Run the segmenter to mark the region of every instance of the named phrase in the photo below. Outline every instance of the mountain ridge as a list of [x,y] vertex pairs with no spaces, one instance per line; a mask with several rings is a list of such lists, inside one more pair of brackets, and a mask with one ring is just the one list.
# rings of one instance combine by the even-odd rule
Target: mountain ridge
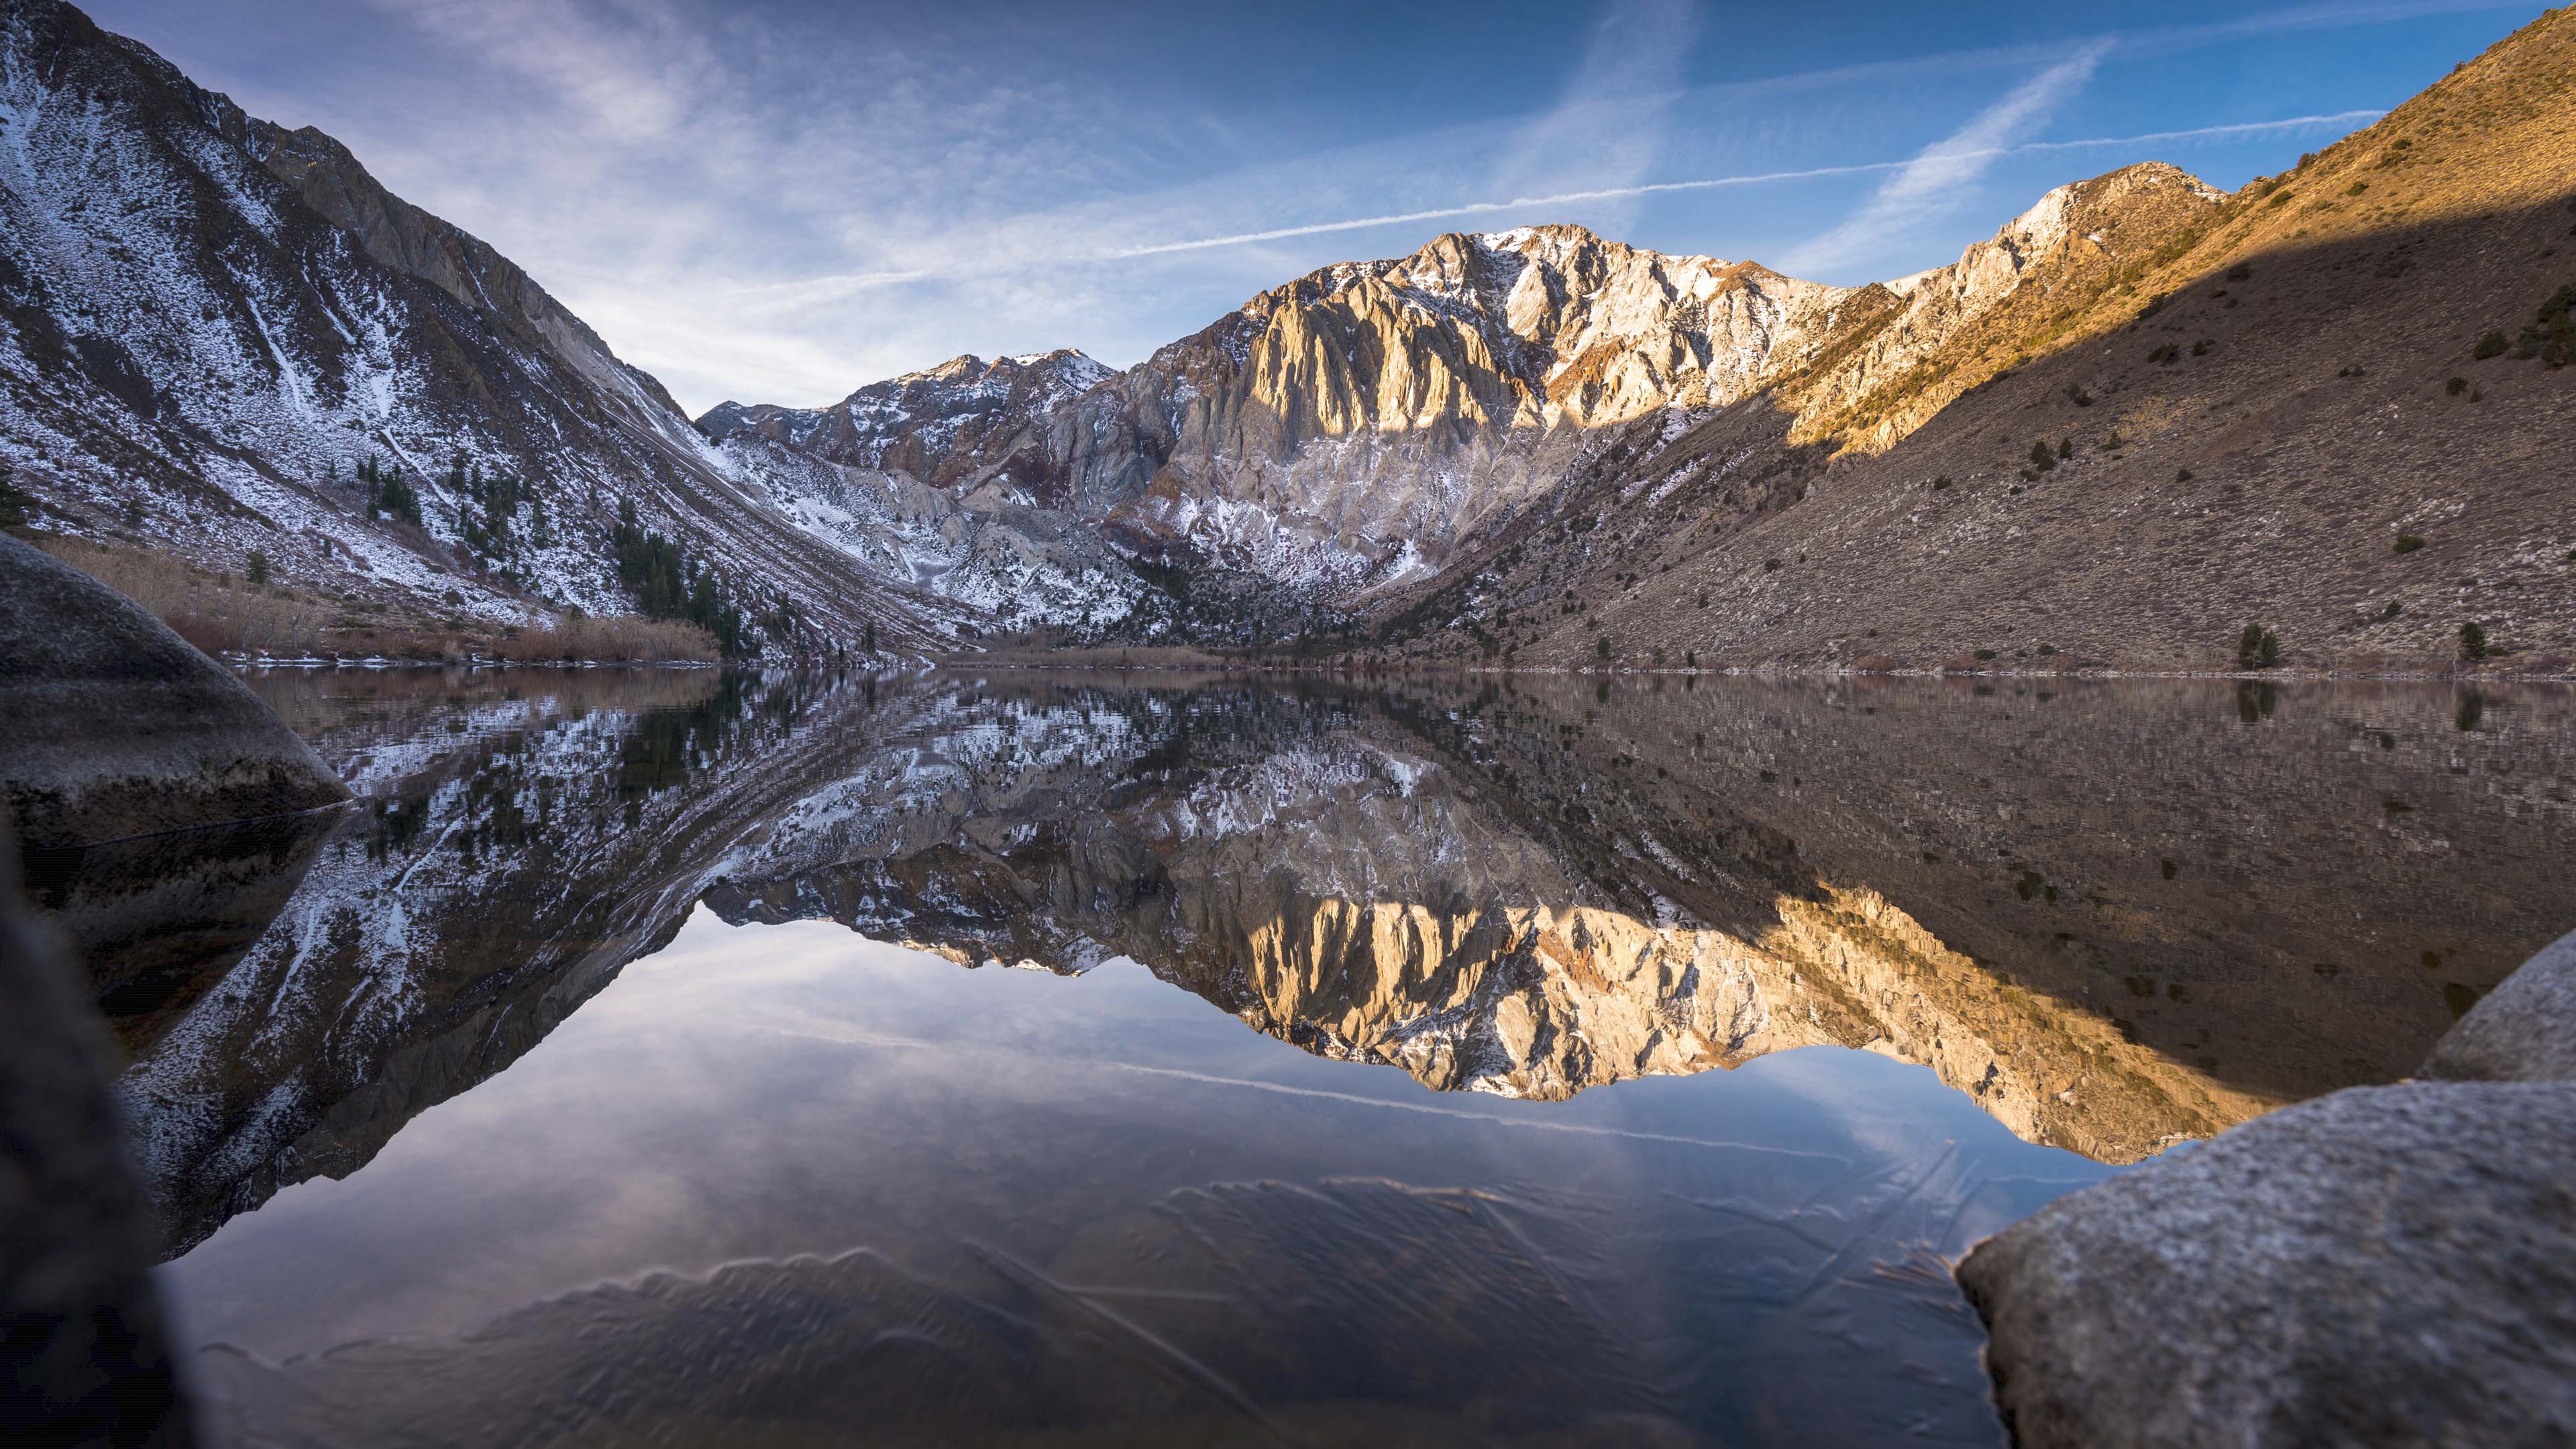
[[[1008,467],[1027,499],[1077,513],[1146,556],[1263,574],[1339,608],[1364,610],[1375,595],[1441,568],[1462,534],[1547,495],[1580,460],[1585,435],[1657,414],[1726,406],[1841,364],[1818,388],[1903,369],[2023,283],[2035,232],[2052,247],[2078,215],[2117,230],[2114,212],[2213,206],[2223,194],[2169,165],[2147,163],[2053,191],[1994,241],[1972,245],[1957,263],[1916,275],[1904,299],[1882,283],[1849,289],[1802,281],[1753,262],[1651,252],[1564,223],[1487,233],[1444,233],[1405,257],[1331,264],[1270,289],[1069,400],[1049,397],[1046,413],[981,424],[977,438],[1008,434]],[[847,462],[882,462],[895,455],[884,443],[863,458],[828,425],[789,445]],[[932,370],[862,388],[851,397],[962,381],[980,394],[987,384]],[[721,443],[750,413],[731,404],[699,420]],[[958,406],[930,400],[912,410],[938,427]],[[1903,325],[1874,354],[1855,350],[1893,318]]]
[[[641,604],[631,540],[667,539],[690,606],[729,618],[744,653],[808,653],[881,642],[918,653],[1034,645],[1191,642],[1456,663],[1966,667],[1991,630],[1927,555],[1887,532],[1933,482],[1980,507],[1963,525],[1991,570],[2034,566],[2006,499],[2112,460],[2194,452],[2223,407],[2052,415],[2050,439],[2015,438],[2001,470],[1961,439],[2020,431],[2021,416],[2088,408],[2139,379],[2232,376],[2228,360],[2110,374],[2071,355],[2147,320],[2205,278],[2358,221],[2368,237],[2424,221],[2399,195],[2466,144],[2440,116],[2483,105],[2516,137],[2441,183],[2538,212],[2576,187],[2548,97],[2564,95],[2565,12],[2552,12],[2298,172],[2225,193],[2162,161],[2058,186],[1950,264],[1858,288],[1803,282],[1752,261],[1649,252],[1566,223],[1440,235],[1402,257],[1325,265],[1264,291],[1123,370],[1070,350],[950,361],[861,387],[822,409],[726,402],[695,420],[498,251],[391,194],[327,134],[263,123],[56,0],[29,0],[7,18],[0,174],[0,461],[35,499],[39,531],[170,551],[208,574],[263,560],[353,623],[381,611],[490,632]],[[2099,621],[2072,654],[2125,668],[2207,663],[2225,614],[2291,608],[2301,638],[2317,633],[2316,604],[2208,576],[2189,636],[2164,638],[2152,589],[2083,565]],[[2528,259],[2510,265],[2472,230],[2445,236],[2462,261],[2372,279],[2389,310],[2420,316],[2465,288],[2552,295]],[[1889,603],[1849,613],[1881,583],[1850,573],[1792,597],[1786,556],[1833,536],[1855,561],[1912,558]],[[2576,644],[2557,576],[2548,610],[2511,621],[2523,658]],[[2347,193],[2315,195],[2311,169],[2387,144]],[[2445,474],[2411,483],[2421,508],[2457,510],[2480,486]],[[385,514],[369,459],[418,497],[408,517]],[[2313,306],[2357,341],[2374,323],[2328,297]],[[2567,425],[2563,397],[2521,424],[2548,434]],[[2081,454],[2063,428],[2121,419]],[[2059,372],[2052,403],[2013,378]],[[1835,614],[1823,636],[1782,625]],[[1939,617],[1901,601],[1945,596]]]

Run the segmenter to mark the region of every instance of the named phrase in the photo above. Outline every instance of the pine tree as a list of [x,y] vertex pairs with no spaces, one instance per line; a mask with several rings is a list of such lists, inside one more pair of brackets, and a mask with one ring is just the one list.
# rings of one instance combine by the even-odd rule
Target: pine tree
[[378,510],[419,526],[423,521],[418,493],[397,469],[387,476],[371,456],[363,475],[374,487],[370,506],[371,516]]

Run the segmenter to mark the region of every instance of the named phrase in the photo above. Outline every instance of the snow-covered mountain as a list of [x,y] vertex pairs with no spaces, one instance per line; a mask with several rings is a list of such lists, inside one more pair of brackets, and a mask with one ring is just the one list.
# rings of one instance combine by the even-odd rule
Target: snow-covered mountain
[[890,645],[944,642],[952,609],[811,529],[739,480],[653,378],[622,363],[592,331],[489,245],[387,192],[344,147],[319,131],[281,129],[198,87],[139,44],[101,32],[70,5],[31,0],[0,14],[0,462],[37,502],[39,528],[167,548],[206,568],[236,570],[260,553],[279,577],[358,607],[499,623],[543,619],[566,607],[620,614],[636,607],[609,540],[624,514],[679,546],[747,616],[790,601],[805,625],[768,631],[786,647],[879,625]]
[[1899,386],[1924,405],[1865,418],[1870,437],[1893,437],[1948,398],[1922,382],[1921,366],[2025,286],[2054,286],[2077,260],[2134,252],[2223,198],[2175,167],[2149,164],[2058,190],[1952,265],[1890,284],[1841,289],[1782,276],[1755,263],[1643,251],[1564,225],[1442,236],[1406,258],[1332,265],[1264,293],[1123,373],[1107,373],[1073,352],[985,365],[973,357],[869,387],[820,412],[726,404],[699,421],[757,476],[765,470],[747,440],[855,469],[896,470],[968,499],[983,494],[1067,512],[1100,528],[1123,547],[1192,570],[1253,575],[1352,612],[1440,573],[1467,539],[1535,506],[1554,503],[1585,474],[1620,469],[1705,419],[1763,393],[1802,418],[1850,415]]
[[1053,487],[1062,477],[1049,461],[1067,450],[1049,437],[1049,425],[1063,406],[1113,376],[1113,371],[1074,349],[993,360],[964,355],[927,370],[868,385],[830,408],[809,410],[724,403],[698,420],[699,428],[718,443],[743,435],[780,443],[836,463],[867,470],[898,470],[944,489],[970,494],[986,488],[1019,502],[1064,508],[1073,502]]

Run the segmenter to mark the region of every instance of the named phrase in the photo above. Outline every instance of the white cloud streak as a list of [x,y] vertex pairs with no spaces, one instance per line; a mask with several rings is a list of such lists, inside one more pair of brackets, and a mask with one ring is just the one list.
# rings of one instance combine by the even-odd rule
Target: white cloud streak
[[700,48],[691,44],[685,17],[658,0],[386,0],[370,0],[375,7],[440,40],[475,53],[494,68],[520,77],[560,100],[596,134],[632,139],[663,137],[689,118],[709,80]]
[[[1109,260],[1240,245],[1388,225],[1592,201],[1894,171],[1915,171],[1925,165],[1926,156],[1565,192],[1503,200],[1464,202],[1444,207],[1291,226],[1260,231],[1123,248],[1103,254]],[[2025,154],[2251,136],[2367,124],[2386,113],[2374,108],[2271,120],[2142,133],[2130,136],[2030,142],[1970,149],[1942,148],[1939,159],[1946,165],[1959,166]],[[916,280],[928,274],[917,273],[881,278],[886,281]]]
[[[1608,0],[1589,28],[1543,27],[1568,45],[1559,87],[1522,115],[1394,107],[1412,123],[1321,148],[1242,131],[1220,95],[1173,103],[1088,60],[1053,70],[983,35],[886,1],[885,22],[853,26],[842,9],[738,8],[695,0],[231,0],[226,11],[274,16],[252,66],[280,118],[313,122],[349,141],[394,189],[483,235],[549,285],[628,357],[698,406],[722,396],[817,398],[963,350],[1007,353],[1078,341],[1110,360],[1131,359],[1251,292],[1319,264],[1317,236],[1462,218],[1577,220],[1619,231],[1626,202],[1776,183],[1781,207],[1743,220],[1765,261],[1832,190],[1794,186],[1810,178],[1901,176],[1931,156],[1787,169],[1857,130],[1918,126],[1926,100],[1978,75],[2021,77],[2065,61],[2066,51],[2017,42],[1689,86],[1690,54],[1714,19],[1686,0]],[[2527,0],[2334,0],[2217,23],[2119,32],[2119,63],[2290,32],[2364,25]],[[2344,115],[2047,143],[2034,126],[1982,146],[1953,137],[1940,162],[1969,168],[2021,153],[2266,135],[2369,118]],[[178,0],[90,0],[102,9],[168,16],[153,32],[226,36],[245,28]],[[1683,156],[1737,157],[1744,174],[1693,176]],[[199,77],[230,90],[243,72],[214,67]]]
[[1582,55],[1555,106],[1524,124],[1488,182],[1498,190],[1565,189],[1579,177],[1613,189],[1639,181],[1653,169],[1669,132],[1672,108],[1681,97],[1684,69],[1701,33],[1700,11],[1690,0],[1608,0]]
[[1964,201],[1969,187],[2024,135],[2042,124],[2089,82],[2111,43],[2099,40],[2047,68],[1977,114],[1967,124],[1900,167],[1856,213],[1792,254],[1787,265],[1803,274],[1831,270],[1874,253],[1932,217],[1954,210]]

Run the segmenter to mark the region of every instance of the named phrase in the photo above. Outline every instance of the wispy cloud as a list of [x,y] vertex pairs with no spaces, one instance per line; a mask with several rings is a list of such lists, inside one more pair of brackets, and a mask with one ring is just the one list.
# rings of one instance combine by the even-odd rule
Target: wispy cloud
[[692,44],[684,16],[656,0],[369,0],[377,8],[481,59],[485,64],[536,84],[600,134],[649,139],[669,134],[691,114],[706,77],[702,49]]
[[[1339,56],[1227,18],[1106,21],[1087,7],[915,6],[896,0],[509,0],[86,0],[104,24],[132,31],[260,112],[341,135],[391,188],[489,239],[694,407],[728,396],[812,402],[949,355],[1082,344],[1110,361],[1131,360],[1263,287],[1343,255],[1410,249],[1439,224],[1573,220],[1637,241],[1807,266],[1878,217],[1897,217],[1891,250],[1842,265],[1911,271],[1929,247],[1963,245],[1965,225],[1916,226],[2016,154],[2094,148],[2110,165],[2176,148],[2359,124],[2370,112],[2045,141],[2050,95],[1907,154],[2006,87],[2069,65],[2069,51],[2029,41],[1909,53],[1891,43],[1864,61],[1759,76],[1715,48],[1777,57],[1797,18],[1720,12],[1703,0],[1617,0],[1448,14],[1474,30],[1449,51]],[[2204,54],[2294,56],[2303,46],[2273,38],[2536,0],[2340,0],[2172,26],[2138,0],[2095,89],[2193,120],[2237,101],[2205,79]],[[2279,104],[2320,112],[2403,93],[2379,72],[2335,73]],[[2209,162],[2225,182],[2273,160],[2250,146]],[[1927,23],[1886,31],[1939,38],[1958,28]],[[1747,204],[1688,202],[1734,190]],[[1853,151],[1852,136],[1897,138]]]
[[[1927,158],[1919,157],[1653,183],[1454,204],[1446,207],[1297,225],[1262,231],[1126,247],[1106,254],[1115,259],[1215,248],[1389,225],[1613,199],[1895,171],[1923,175]],[[2129,147],[2170,142],[2253,136],[2366,125],[2386,113],[2375,108],[2271,120],[2151,132],[2129,136],[2031,142],[1971,149],[1943,149],[1940,158],[1945,167],[1963,167],[2016,155],[2069,150]],[[886,281],[910,280],[914,277],[888,277]]]
[[1787,265],[1801,275],[1830,271],[1884,250],[1891,241],[1964,204],[1973,183],[2024,136],[2046,122],[2061,105],[2084,88],[2112,43],[2096,41],[2046,68],[1985,109],[1958,130],[1901,166],[1855,214],[1791,254]]
[[1593,26],[1586,48],[1553,107],[1521,124],[1489,180],[1497,190],[1564,190],[1579,178],[1607,191],[1647,176],[1656,163],[1669,131],[1671,109],[1681,96],[1684,69],[1699,38],[1700,10],[1688,0],[1609,0]]

